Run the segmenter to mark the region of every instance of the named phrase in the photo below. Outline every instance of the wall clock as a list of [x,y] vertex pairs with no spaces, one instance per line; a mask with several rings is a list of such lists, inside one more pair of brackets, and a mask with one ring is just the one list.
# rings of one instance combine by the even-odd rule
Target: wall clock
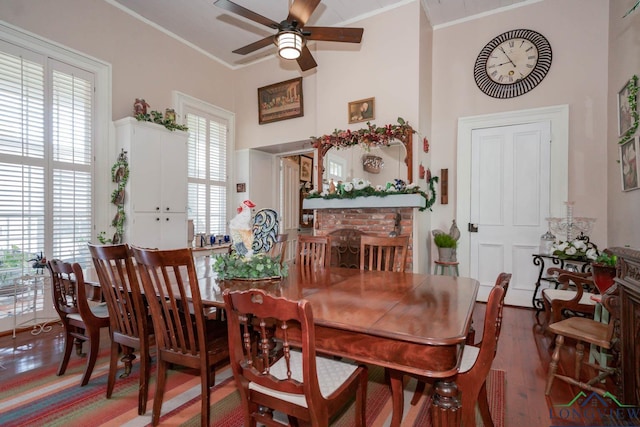
[[551,66],[552,56],[551,46],[546,38],[536,31],[525,29],[516,29],[501,34],[492,39],[481,51],[476,60],[474,70],[474,76],[476,83],[480,90],[491,97],[504,99],[511,98],[525,94],[537,86],[547,74]]

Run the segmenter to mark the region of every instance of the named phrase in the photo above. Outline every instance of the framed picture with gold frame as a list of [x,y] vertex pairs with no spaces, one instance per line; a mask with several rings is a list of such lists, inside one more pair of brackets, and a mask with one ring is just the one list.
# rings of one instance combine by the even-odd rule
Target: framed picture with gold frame
[[639,157],[640,143],[640,136],[635,136],[635,137],[620,145],[620,160],[622,184],[622,191],[628,191],[640,188],[640,173],[639,169],[640,165]]
[[300,181],[307,182],[311,182],[312,180],[313,163],[313,159],[309,157],[304,156],[300,156],[300,162],[299,177]]
[[366,121],[370,121],[375,119],[375,97],[369,98],[351,102],[348,103],[348,123],[354,123]]
[[262,124],[304,116],[303,102],[302,77],[297,78],[273,84],[264,87],[258,88],[259,124]]

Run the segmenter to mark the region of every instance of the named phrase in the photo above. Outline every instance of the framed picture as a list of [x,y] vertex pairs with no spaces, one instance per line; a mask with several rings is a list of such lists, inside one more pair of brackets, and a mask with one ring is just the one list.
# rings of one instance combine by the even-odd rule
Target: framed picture
[[618,92],[618,126],[619,136],[623,136],[634,125],[636,113],[633,108],[637,103],[631,104],[629,98],[631,92],[630,89],[630,85],[632,85],[636,82],[632,79],[625,83],[624,87]]
[[639,168],[639,163],[638,156],[640,149],[640,137],[638,136],[620,145],[620,163],[621,167],[622,189],[624,191],[628,191],[638,189],[640,180],[638,168]]
[[351,102],[348,103],[348,123],[355,123],[359,122],[368,121],[375,119],[375,98],[374,97]]
[[283,120],[299,117],[303,116],[303,102],[302,77],[297,78],[263,87],[258,89],[259,124],[263,124]]
[[300,156],[300,162],[299,177],[300,181],[308,182],[312,182],[313,159],[309,157],[304,156]]

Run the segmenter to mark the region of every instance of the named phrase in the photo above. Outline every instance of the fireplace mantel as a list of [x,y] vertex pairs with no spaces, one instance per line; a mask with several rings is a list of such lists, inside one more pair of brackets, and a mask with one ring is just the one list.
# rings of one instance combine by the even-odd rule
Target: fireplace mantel
[[401,207],[422,208],[426,208],[426,199],[420,194],[395,194],[383,197],[372,196],[341,199],[331,199],[315,198],[303,200],[303,209],[346,209],[369,208],[390,208]]

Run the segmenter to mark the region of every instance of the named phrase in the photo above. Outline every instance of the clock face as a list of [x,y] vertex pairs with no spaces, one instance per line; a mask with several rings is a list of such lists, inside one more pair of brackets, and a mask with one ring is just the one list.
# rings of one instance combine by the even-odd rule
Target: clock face
[[477,85],[485,94],[497,98],[510,98],[522,95],[537,86],[544,78],[550,68],[552,55],[550,46],[545,37],[535,31],[522,29],[509,31],[494,38],[483,48],[476,60],[474,75]]

